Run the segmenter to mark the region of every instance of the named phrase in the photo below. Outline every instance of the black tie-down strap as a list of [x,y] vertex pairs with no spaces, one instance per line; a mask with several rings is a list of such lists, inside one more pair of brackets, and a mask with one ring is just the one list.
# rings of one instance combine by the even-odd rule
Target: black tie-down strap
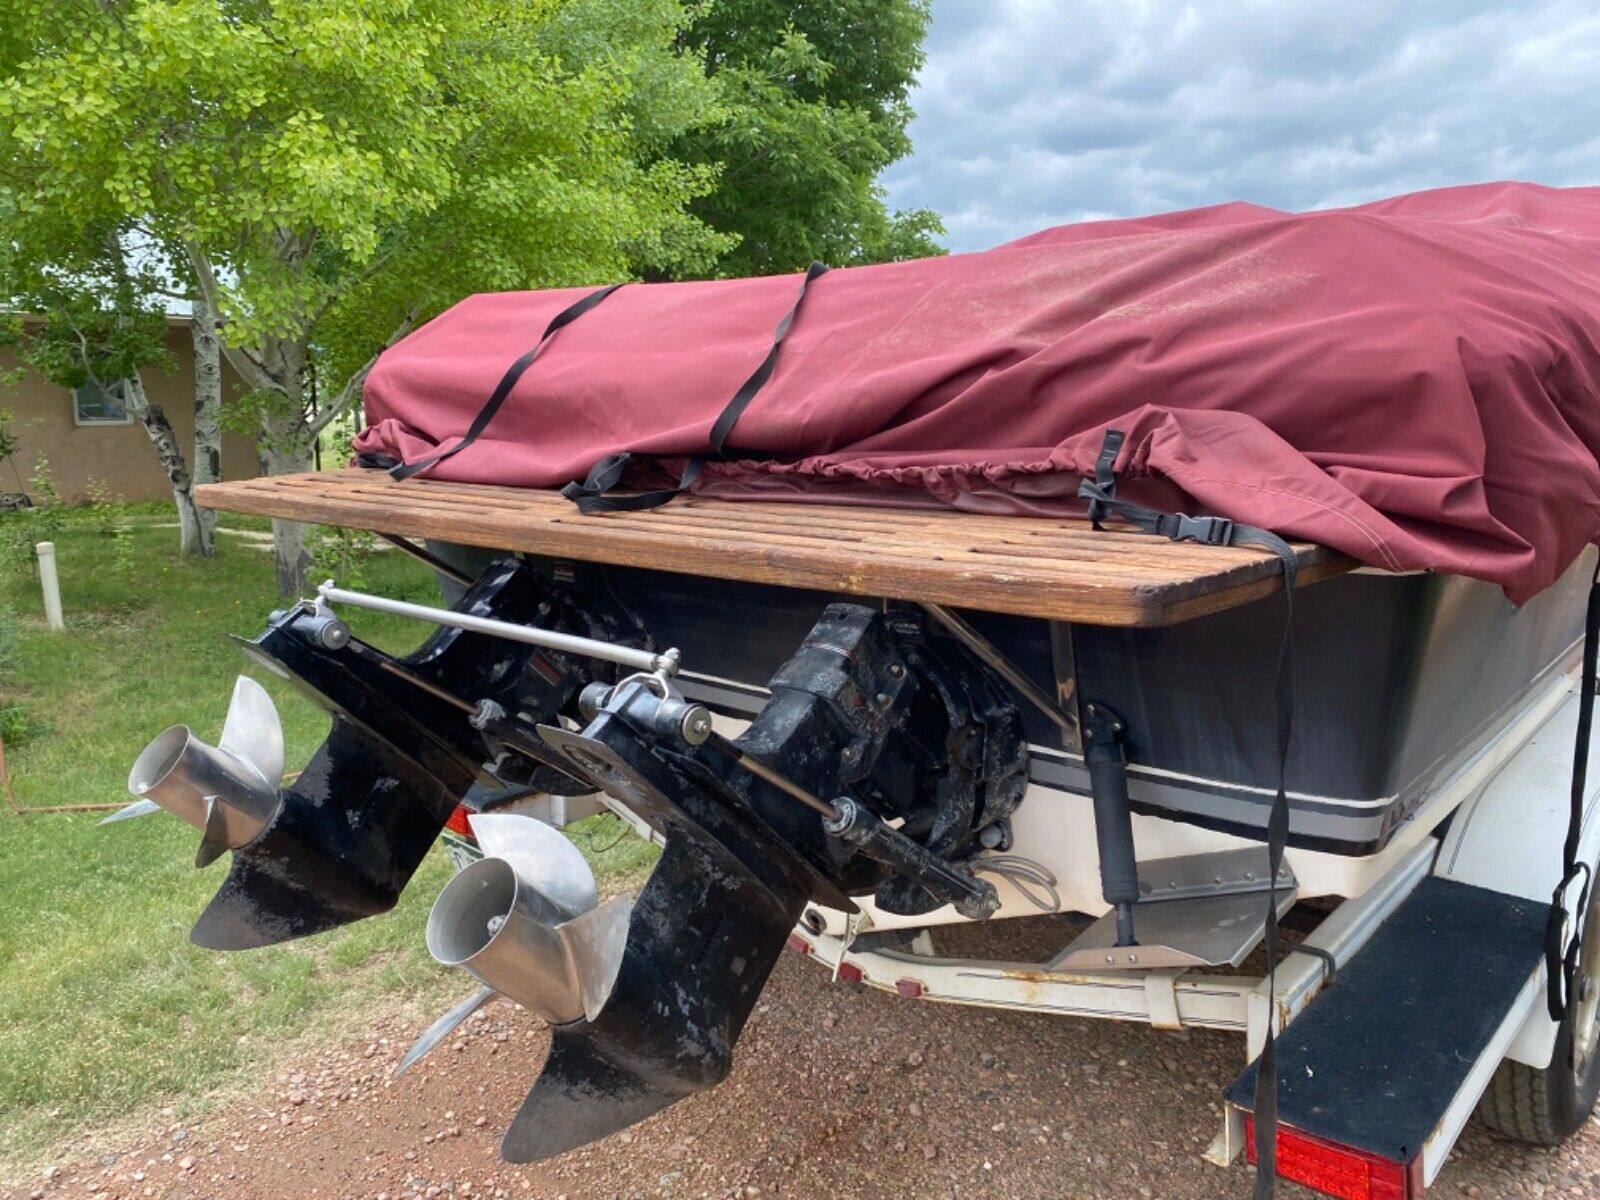
[[397,480],[408,479],[463,451],[482,435],[499,411],[520,379],[538,358],[556,333],[595,307],[622,284],[611,284],[592,291],[553,317],[534,346],[510,365],[488,399],[476,415],[461,440],[451,447],[413,463],[394,465],[389,473]]
[[[1108,430],[1096,463],[1094,478],[1081,481],[1078,496],[1089,501],[1088,516],[1097,530],[1108,517],[1115,517],[1146,531],[1177,540],[1224,546],[1254,546],[1269,550],[1281,560],[1284,582],[1284,615],[1275,682],[1276,743],[1278,763],[1277,787],[1268,817],[1266,835],[1269,874],[1268,905],[1264,934],[1269,996],[1275,992],[1276,972],[1281,952],[1277,912],[1278,886],[1290,824],[1286,780],[1294,708],[1293,599],[1299,561],[1290,544],[1272,531],[1214,516],[1195,517],[1151,509],[1116,497],[1115,464],[1125,440],[1123,431]],[[1270,1200],[1274,1193],[1276,1172],[1277,1083],[1274,1021],[1269,1018],[1259,1066],[1253,1107],[1257,1168],[1252,1200]]]
[[[1553,892],[1545,939],[1548,1014],[1555,1023],[1564,1021],[1568,1013],[1579,971],[1582,941],[1581,926],[1586,916],[1594,880],[1591,865],[1578,859],[1586,799],[1588,759],[1593,721],[1597,673],[1597,654],[1600,650],[1600,565],[1596,572],[1589,594],[1585,621],[1578,717],[1571,781],[1569,823],[1564,844],[1562,879]],[[1570,910],[1567,906],[1569,889],[1581,878],[1577,902]]]
[[[585,514],[652,509],[666,503],[693,485],[700,476],[704,455],[695,455],[688,459],[676,485],[669,488],[623,496],[607,495],[618,485],[634,457],[629,451],[608,455],[596,463],[582,483],[571,483],[562,488],[562,495],[576,503],[580,512]],[[792,305],[778,322],[768,353],[725,405],[708,435],[709,453],[718,457],[732,457],[739,453],[728,448],[728,438],[740,417],[773,374],[781,348],[792,327],[811,284],[830,269],[824,263],[817,261],[811,264],[803,277]]]
[[703,459],[698,455],[687,459],[677,484],[668,488],[617,496],[606,494],[618,486],[634,456],[629,451],[606,456],[596,463],[582,483],[569,483],[561,489],[562,496],[575,502],[580,512],[585,515],[607,512],[643,511],[661,506],[692,486],[700,476]]

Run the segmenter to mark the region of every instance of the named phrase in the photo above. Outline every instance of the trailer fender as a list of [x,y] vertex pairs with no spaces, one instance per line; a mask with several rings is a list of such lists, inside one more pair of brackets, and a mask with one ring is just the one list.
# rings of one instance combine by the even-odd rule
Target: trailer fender
[[[1569,820],[1572,764],[1578,709],[1578,683],[1569,680],[1566,697],[1521,749],[1456,813],[1443,837],[1433,873],[1437,876],[1547,903],[1562,874],[1562,848]],[[1542,1070],[1550,1064],[1558,1030],[1541,1003],[1530,1014],[1507,1051],[1508,1058]],[[1600,804],[1600,738],[1590,747],[1589,786],[1580,847],[1580,860],[1593,864],[1600,860]]]

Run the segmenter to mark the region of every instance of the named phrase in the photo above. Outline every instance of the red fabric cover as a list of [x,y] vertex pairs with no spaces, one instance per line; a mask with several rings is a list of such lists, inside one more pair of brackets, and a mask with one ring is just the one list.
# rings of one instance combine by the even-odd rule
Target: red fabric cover
[[[1129,434],[1119,465],[1129,498],[1233,518],[1336,547],[1379,568],[1440,570],[1496,581],[1519,603],[1553,580],[1600,529],[1600,188],[1557,190],[1523,184],[1491,184],[1414,194],[1350,209],[1292,215],[1245,204],[1055,228],[985,252],[829,272],[813,285],[770,380],[737,424],[729,444],[776,457],[709,463],[697,492],[724,496],[949,505],[993,512],[1082,513],[1073,495],[1110,426]],[[444,479],[546,488],[582,478],[597,459],[622,449],[660,457],[629,477],[646,486],[707,447],[708,432],[730,396],[767,352],[775,324],[794,299],[799,276],[625,286],[554,338],[479,442],[429,472]],[[532,345],[550,318],[587,289],[471,296],[384,353],[365,384],[367,427],[356,448],[414,461],[458,440],[509,364]]]

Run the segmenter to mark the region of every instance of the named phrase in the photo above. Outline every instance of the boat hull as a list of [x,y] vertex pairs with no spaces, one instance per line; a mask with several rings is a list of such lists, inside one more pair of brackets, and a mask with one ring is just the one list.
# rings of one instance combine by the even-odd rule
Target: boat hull
[[[1295,601],[1295,718],[1288,773],[1291,802],[1291,846],[1348,857],[1378,855],[1407,821],[1438,823],[1445,782],[1517,731],[1519,718],[1548,694],[1576,656],[1594,551],[1590,551],[1551,587],[1519,609],[1494,585],[1459,577],[1358,572],[1304,588]],[[1128,719],[1129,797],[1135,812],[1251,839],[1261,838],[1277,780],[1273,686],[1284,610],[1281,595],[1167,628],[1123,630],[969,611],[966,618],[1047,694],[1058,696],[1070,714],[1088,700],[1108,705]],[[683,574],[553,560],[531,560],[558,581],[621,601],[661,645],[682,650],[684,694],[735,720],[749,719],[767,702],[766,682],[802,641],[825,605],[840,598],[826,593]],[[1051,791],[1087,797],[1089,789],[1078,740],[1025,703],[1021,705],[1031,754],[1032,806]],[[435,548],[469,568],[490,558],[489,552],[434,543]]]

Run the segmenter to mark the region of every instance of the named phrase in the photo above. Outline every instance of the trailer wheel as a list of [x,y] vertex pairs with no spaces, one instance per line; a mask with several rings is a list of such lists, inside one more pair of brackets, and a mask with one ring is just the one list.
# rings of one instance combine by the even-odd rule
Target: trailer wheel
[[1478,1112],[1486,1127],[1506,1137],[1534,1145],[1557,1146],[1571,1137],[1593,1113],[1600,1090],[1600,918],[1600,897],[1596,897],[1585,922],[1576,1000],[1560,1027],[1550,1065],[1540,1070],[1508,1059],[1502,1062],[1480,1102]]

